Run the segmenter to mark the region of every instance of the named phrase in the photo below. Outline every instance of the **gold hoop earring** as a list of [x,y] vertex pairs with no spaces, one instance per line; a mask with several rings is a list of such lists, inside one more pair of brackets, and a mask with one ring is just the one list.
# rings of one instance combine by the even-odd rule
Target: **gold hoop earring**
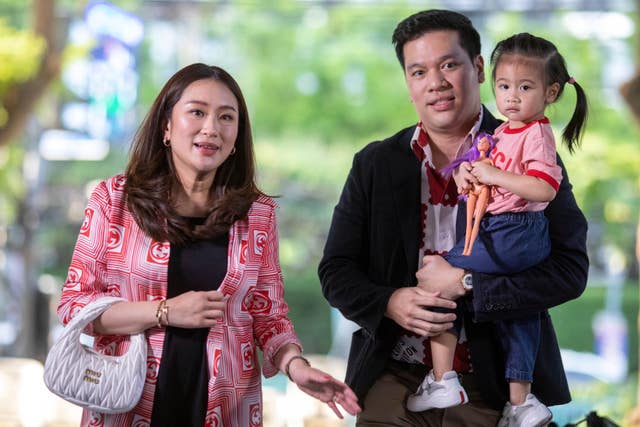
[[231,151],[229,155],[231,156],[235,154],[236,152],[236,147],[234,146]]

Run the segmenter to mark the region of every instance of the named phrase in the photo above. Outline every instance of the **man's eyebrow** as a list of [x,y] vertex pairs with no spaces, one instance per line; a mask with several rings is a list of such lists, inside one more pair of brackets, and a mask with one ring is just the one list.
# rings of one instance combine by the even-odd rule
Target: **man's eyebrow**
[[[453,59],[458,59],[458,56],[455,54],[447,54],[437,58],[435,62],[440,63]],[[406,67],[407,69],[425,67],[424,62],[415,62],[410,64]]]

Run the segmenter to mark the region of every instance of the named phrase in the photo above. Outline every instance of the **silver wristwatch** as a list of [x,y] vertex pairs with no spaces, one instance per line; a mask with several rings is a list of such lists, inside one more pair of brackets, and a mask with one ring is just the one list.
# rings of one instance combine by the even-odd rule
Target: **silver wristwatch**
[[465,271],[461,279],[461,284],[465,291],[469,292],[473,290],[473,280],[472,273],[469,271],[465,270]]

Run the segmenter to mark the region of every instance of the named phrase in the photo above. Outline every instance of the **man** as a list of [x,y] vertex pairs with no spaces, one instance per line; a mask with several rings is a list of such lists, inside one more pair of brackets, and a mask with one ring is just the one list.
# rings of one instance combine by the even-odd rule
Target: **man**
[[[549,219],[552,255],[536,267],[508,277],[476,273],[466,274],[435,255],[448,251],[464,231],[464,207],[458,207],[455,183],[436,172],[469,147],[472,139],[480,131],[493,132],[499,123],[481,103],[479,85],[485,80],[479,34],[465,16],[449,11],[429,9],[406,18],[395,30],[393,40],[419,122],[382,141],[373,142],[356,154],[333,218],[319,271],[323,292],[329,303],[361,327],[353,336],[345,381],[354,389],[364,407],[356,425],[415,426],[495,426],[508,395],[508,385],[504,377],[504,363],[490,321],[540,312],[542,340],[536,362],[533,393],[547,405],[567,403],[570,397],[553,328],[546,309],[580,296],[586,284],[588,261],[586,250],[586,220],[577,206],[564,167],[561,188],[545,212]],[[453,364],[469,397],[469,404],[414,413],[405,410],[406,396],[415,392],[430,368],[429,338],[451,328],[455,315],[430,308],[451,308],[455,299],[464,309],[464,327]]]

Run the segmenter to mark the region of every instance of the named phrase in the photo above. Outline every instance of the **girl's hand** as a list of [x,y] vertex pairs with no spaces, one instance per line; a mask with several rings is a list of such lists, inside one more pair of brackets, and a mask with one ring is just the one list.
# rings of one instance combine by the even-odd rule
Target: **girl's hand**
[[223,317],[226,307],[228,297],[218,291],[190,291],[167,300],[166,304],[168,308],[168,321],[169,325],[185,328],[194,328],[211,327],[215,325],[219,319]]
[[289,373],[291,378],[301,391],[325,403],[331,408],[338,418],[342,419],[343,415],[337,405],[340,405],[347,412],[352,415],[356,415],[361,411],[356,395],[347,385],[321,370],[308,366],[304,360],[300,359],[296,359],[291,362],[289,369]]
[[470,172],[473,177],[479,182],[486,185],[496,185],[496,178],[501,171],[499,168],[497,168],[488,162],[482,162],[473,162]]
[[472,167],[471,163],[467,162],[463,162],[455,169],[453,173],[453,177],[458,189],[458,194],[466,194],[471,188],[472,184],[477,183],[476,179],[471,173]]

